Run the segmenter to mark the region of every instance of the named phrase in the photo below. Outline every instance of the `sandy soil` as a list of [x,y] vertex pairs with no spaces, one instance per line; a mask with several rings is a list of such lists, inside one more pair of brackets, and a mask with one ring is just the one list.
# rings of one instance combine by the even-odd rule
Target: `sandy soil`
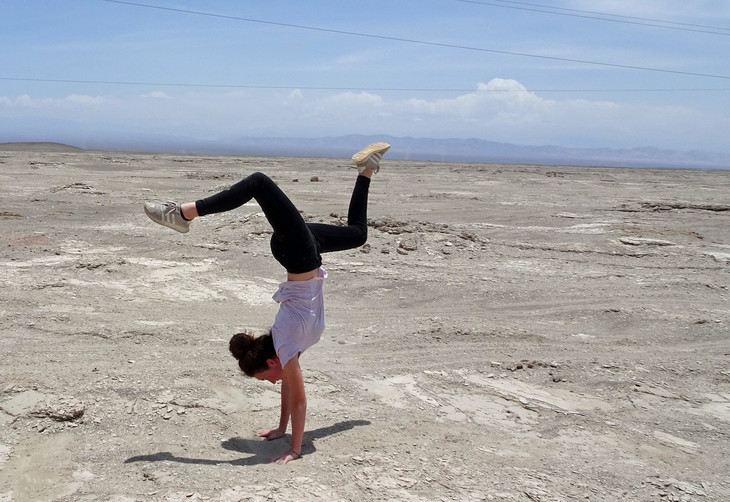
[[278,386],[242,377],[226,349],[230,335],[245,328],[266,331],[278,307],[270,298],[285,275],[268,253],[268,227],[257,205],[196,221],[184,236],[149,222],[141,208],[145,199],[188,200],[213,193],[257,169],[272,175],[311,221],[342,222],[355,174],[346,160],[9,151],[0,153],[0,501],[459,501],[725,501],[730,499],[730,342],[729,338],[730,172],[576,168],[385,161],[371,188],[370,239],[364,249],[325,255],[328,327],[322,341],[302,356],[309,402],[304,458],[285,466],[268,463],[288,443],[258,441],[255,431],[278,422]]

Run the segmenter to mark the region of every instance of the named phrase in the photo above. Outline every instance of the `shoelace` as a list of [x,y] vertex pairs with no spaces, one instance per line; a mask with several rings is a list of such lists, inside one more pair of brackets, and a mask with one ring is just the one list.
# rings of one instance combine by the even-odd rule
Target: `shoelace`
[[164,214],[168,214],[176,212],[178,207],[176,202],[172,201],[166,201],[166,202],[162,204],[164,208],[163,210]]

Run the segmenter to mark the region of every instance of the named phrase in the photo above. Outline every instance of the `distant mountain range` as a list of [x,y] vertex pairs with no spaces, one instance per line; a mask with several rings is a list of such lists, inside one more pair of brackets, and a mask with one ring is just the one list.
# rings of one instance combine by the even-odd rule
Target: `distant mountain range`
[[441,139],[352,135],[347,136],[311,139],[291,138],[241,138],[233,145],[218,144],[218,148],[233,153],[245,152],[258,155],[273,155],[319,157],[348,157],[364,145],[376,141],[386,141],[393,145],[387,156],[393,159],[452,162],[470,162],[555,165],[626,167],[686,168],[703,169],[730,169],[730,153],[711,153],[699,151],[684,152],[648,147],[628,149],[588,148],[572,148],[556,146],[533,146],[502,143],[476,139]]
[[[422,161],[496,163],[552,165],[713,169],[730,170],[730,153],[715,153],[700,151],[678,151],[649,147],[626,149],[592,148],[573,148],[547,145],[541,146],[521,145],[488,141],[479,139],[441,139],[377,136],[349,135],[334,137],[312,138],[267,138],[245,137],[222,141],[205,141],[166,137],[149,137],[142,141],[130,138],[118,138],[113,143],[100,141],[84,141],[83,148],[99,150],[182,153],[309,157],[348,158],[365,144],[377,141],[386,141],[393,145],[387,156],[393,159]],[[29,143],[0,143],[0,150],[27,148]],[[47,151],[54,148],[52,143],[33,143],[37,150]],[[69,149],[67,145],[56,144],[57,148]]]
[[66,153],[82,152],[83,149],[61,143],[45,142],[9,142],[7,143],[0,143],[0,151],[21,151],[44,152],[68,152]]

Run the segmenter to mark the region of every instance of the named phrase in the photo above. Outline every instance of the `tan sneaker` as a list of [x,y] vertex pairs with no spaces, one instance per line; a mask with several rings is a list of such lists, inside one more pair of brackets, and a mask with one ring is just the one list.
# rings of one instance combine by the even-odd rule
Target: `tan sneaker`
[[181,212],[180,206],[175,202],[169,201],[164,203],[154,202],[149,202],[145,203],[144,208],[145,212],[150,219],[155,222],[173,229],[181,233],[187,233],[189,230],[190,221],[184,219]]
[[364,148],[352,156],[352,159],[356,165],[359,173],[362,173],[366,168],[371,168],[375,174],[379,171],[379,163],[382,158],[382,155],[390,148],[390,144],[381,142],[382,143],[373,143]]

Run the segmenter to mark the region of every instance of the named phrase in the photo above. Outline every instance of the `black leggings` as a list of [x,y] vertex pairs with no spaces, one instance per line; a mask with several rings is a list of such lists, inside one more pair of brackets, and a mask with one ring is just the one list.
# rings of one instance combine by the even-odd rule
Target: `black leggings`
[[351,249],[363,245],[367,238],[367,204],[370,179],[364,176],[357,177],[349,205],[347,226],[340,226],[317,223],[305,223],[298,210],[278,186],[266,175],[256,172],[223,191],[209,197],[196,201],[196,208],[199,216],[228,211],[239,207],[254,198],[259,204],[272,227],[271,249],[275,258],[290,273],[302,273],[311,271],[321,266],[321,253]]

